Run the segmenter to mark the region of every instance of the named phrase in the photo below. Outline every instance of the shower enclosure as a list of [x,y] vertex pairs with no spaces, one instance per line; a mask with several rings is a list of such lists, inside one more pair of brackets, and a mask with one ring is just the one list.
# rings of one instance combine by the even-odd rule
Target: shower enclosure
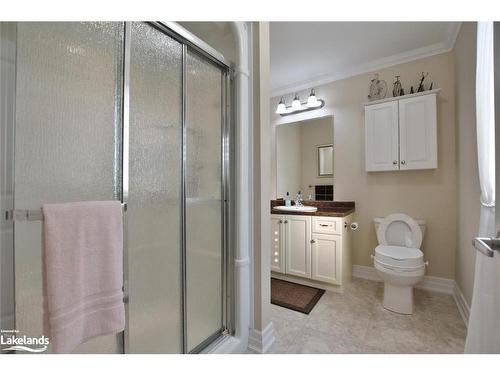
[[[9,175],[14,198],[2,193],[2,254],[13,254],[13,295],[11,299],[15,304],[15,327],[20,335],[37,337],[43,334],[42,216],[39,210],[43,203],[118,199],[124,203],[124,231],[125,235],[124,288],[126,299],[126,328],[124,333],[95,338],[79,346],[78,353],[195,353],[232,331],[232,303],[231,234],[233,184],[231,179],[232,135],[230,123],[231,68],[222,56],[174,23],[118,23],[84,22],[80,23],[22,23],[2,25],[2,45],[6,34],[14,41],[12,50],[2,52],[2,61],[10,53],[14,68],[2,72],[2,97],[11,95],[12,103],[2,101],[2,110],[13,113],[12,122],[2,115],[2,133],[11,139],[13,161],[2,160],[2,186],[9,186]],[[8,142],[2,139],[2,157],[9,154]],[[3,225],[13,227],[13,241],[9,242],[9,236]],[[10,91],[3,87],[9,78],[13,83]]]

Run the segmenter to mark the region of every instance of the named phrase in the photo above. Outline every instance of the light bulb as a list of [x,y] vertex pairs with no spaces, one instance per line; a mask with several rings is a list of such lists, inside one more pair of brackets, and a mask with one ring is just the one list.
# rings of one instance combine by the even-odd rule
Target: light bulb
[[306,105],[309,108],[319,107],[321,104],[321,102],[316,98],[314,89],[312,89]]
[[297,110],[301,110],[302,108],[302,106],[298,95],[296,94],[292,103],[292,110],[296,111]]
[[286,105],[285,105],[283,97],[282,97],[277,107],[276,114],[283,114],[287,112]]

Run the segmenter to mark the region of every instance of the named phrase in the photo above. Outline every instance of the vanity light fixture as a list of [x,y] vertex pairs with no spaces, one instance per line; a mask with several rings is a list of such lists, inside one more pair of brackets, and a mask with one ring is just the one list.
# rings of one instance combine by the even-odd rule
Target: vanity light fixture
[[283,116],[299,113],[316,109],[323,107],[325,103],[323,99],[318,99],[315,94],[315,90],[312,89],[307,102],[301,103],[300,99],[297,93],[295,95],[291,106],[286,106],[285,102],[282,96],[276,110],[276,114]]
[[276,114],[283,114],[287,112],[287,110],[286,106],[284,102],[284,98],[282,96],[281,98],[276,111]]
[[309,108],[316,108],[321,106],[321,102],[319,101],[315,95],[315,91],[316,90],[312,89],[306,105]]
[[292,110],[297,111],[301,110],[302,109],[302,105],[299,98],[298,94],[296,93],[291,106]]

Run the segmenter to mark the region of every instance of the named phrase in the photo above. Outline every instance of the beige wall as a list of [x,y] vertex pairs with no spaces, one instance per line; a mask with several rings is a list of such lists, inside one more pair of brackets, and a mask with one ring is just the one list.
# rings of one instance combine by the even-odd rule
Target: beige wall
[[[372,218],[396,212],[403,212],[415,218],[426,219],[428,228],[423,243],[424,256],[430,263],[427,274],[433,276],[453,278],[457,240],[457,172],[455,118],[454,53],[450,52],[387,68],[379,71],[380,78],[386,80],[390,89],[393,78],[396,74],[401,76],[403,86],[408,93],[411,85],[416,86],[422,71],[429,72],[429,79],[434,82],[434,87],[442,90],[438,97],[438,170],[429,170],[394,172],[378,172],[366,173],[364,165],[364,114],[362,103],[366,101],[370,80],[374,74],[365,74],[334,82],[316,88],[316,93],[319,98],[325,99],[326,104],[323,109],[295,116],[280,117],[273,112],[280,98],[273,98],[271,104],[273,124],[302,120],[309,116],[324,116],[332,113],[334,117],[334,154],[335,200],[354,200],[356,204],[355,220],[359,222],[360,228],[353,236],[353,264],[372,266],[370,255],[377,244]],[[276,193],[275,179],[271,178],[271,191]],[[308,91],[301,91],[300,95],[303,100],[308,96]],[[286,97],[289,104],[292,98]]]
[[455,45],[456,118],[457,135],[458,209],[458,234],[456,264],[456,282],[470,305],[471,302],[474,278],[475,262],[475,252],[471,244],[472,237],[476,237],[479,225],[480,207],[479,201],[480,191],[478,174],[475,111],[475,95],[476,23],[463,23]]

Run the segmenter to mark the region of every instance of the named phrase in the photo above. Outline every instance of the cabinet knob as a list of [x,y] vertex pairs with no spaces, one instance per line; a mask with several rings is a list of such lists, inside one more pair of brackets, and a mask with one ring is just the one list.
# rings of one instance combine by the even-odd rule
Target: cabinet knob
[[403,165],[405,165],[405,160],[402,160],[401,163]]
[[393,165],[397,165],[397,161],[395,161],[397,160],[393,161]]
[[283,220],[279,220],[279,224],[282,224],[283,222]]
[[317,242],[313,239],[309,242],[312,244],[316,243]]
[[284,223],[287,224],[288,222],[288,220],[285,220]]

